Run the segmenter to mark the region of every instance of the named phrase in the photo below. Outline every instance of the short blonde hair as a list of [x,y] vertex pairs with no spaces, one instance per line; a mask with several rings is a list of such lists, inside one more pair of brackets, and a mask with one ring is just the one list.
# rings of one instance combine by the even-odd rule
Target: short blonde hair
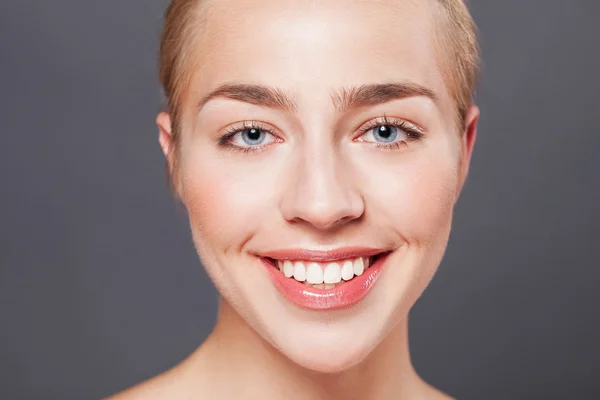
[[[171,164],[170,171],[174,174],[178,171],[179,149],[181,126],[182,105],[194,73],[192,53],[189,49],[193,46],[193,40],[207,15],[201,11],[200,4],[203,0],[172,0],[166,11],[160,41],[159,66],[159,78],[166,100],[166,106],[171,118],[171,142],[169,160]],[[460,131],[464,131],[464,119],[475,92],[480,60],[477,40],[476,27],[467,7],[465,0],[434,0],[441,6],[439,9],[441,16],[437,34],[441,54],[440,63],[443,67],[445,81],[456,105],[457,125]],[[168,179],[172,181],[168,170]]]
[[464,119],[475,94],[480,67],[480,52],[477,37],[477,28],[464,0],[437,0],[443,10],[437,36],[443,58],[442,64],[447,86],[455,102],[460,131],[464,130]]

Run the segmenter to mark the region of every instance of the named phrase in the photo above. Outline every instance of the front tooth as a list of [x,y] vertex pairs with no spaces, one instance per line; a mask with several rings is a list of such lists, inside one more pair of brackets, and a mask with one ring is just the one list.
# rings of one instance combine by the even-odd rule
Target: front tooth
[[368,269],[371,265],[371,261],[370,263],[371,257],[364,257],[364,261],[365,269]]
[[331,263],[326,266],[323,277],[323,282],[327,284],[332,284],[339,283],[341,280],[341,269],[339,264],[337,263]]
[[360,257],[356,259],[353,266],[353,271],[356,276],[359,276],[363,274],[364,270],[364,264],[363,259],[364,258]]
[[306,274],[306,280],[311,284],[322,284],[323,282],[323,271],[320,265],[316,263],[310,263],[308,266]]
[[284,275],[288,278],[290,278],[294,275],[295,271],[295,269],[291,261],[287,260],[283,263],[283,271]]
[[354,272],[353,265],[352,261],[347,260],[349,261],[345,261],[342,267],[341,272],[341,278],[346,281],[347,281],[351,280],[354,276]]
[[303,263],[297,261],[294,265],[294,271],[293,278],[300,282],[304,282],[306,279],[306,269]]

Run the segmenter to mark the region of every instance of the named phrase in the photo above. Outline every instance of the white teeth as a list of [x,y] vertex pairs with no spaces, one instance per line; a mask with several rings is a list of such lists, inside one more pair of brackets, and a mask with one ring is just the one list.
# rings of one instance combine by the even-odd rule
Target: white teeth
[[306,279],[306,269],[303,263],[297,261],[294,265],[294,273],[293,275],[294,279],[300,282],[304,282]]
[[291,260],[277,261],[277,268],[288,278],[294,278],[296,281],[303,282],[307,285],[311,285],[316,288],[329,289],[334,287],[342,281],[349,281],[356,276],[361,276],[370,265],[370,257],[359,257],[353,260],[346,260],[342,263],[338,262],[333,262],[325,264],[315,262],[289,261]]
[[349,261],[349,260],[344,262],[341,272],[341,278],[346,281],[351,280],[354,276],[354,272],[353,265],[352,261]]
[[283,263],[283,271],[284,275],[288,278],[291,278],[294,274],[295,270],[293,265],[291,261],[287,260]]
[[306,279],[308,283],[313,284],[322,284],[323,282],[323,276],[324,278],[323,270],[319,264],[315,263],[310,263],[308,266],[306,274]]
[[356,259],[353,266],[353,270],[355,275],[358,276],[362,275],[364,271],[364,262],[362,257],[360,257]]
[[323,276],[323,279],[324,283],[328,284],[332,284],[339,283],[341,280],[341,269],[339,264],[337,263],[331,263],[326,266]]

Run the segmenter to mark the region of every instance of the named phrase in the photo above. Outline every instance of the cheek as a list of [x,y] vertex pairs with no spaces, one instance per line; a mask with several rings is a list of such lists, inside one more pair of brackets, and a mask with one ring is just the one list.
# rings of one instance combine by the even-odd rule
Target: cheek
[[[454,203],[454,196],[458,182],[457,167],[458,158],[449,144],[410,155],[406,159],[393,153],[386,157],[362,159],[361,166],[354,166],[355,176],[362,176],[357,185],[364,195],[366,209],[371,209],[375,222],[385,225],[391,224],[406,240],[424,244],[438,236],[450,222]],[[282,185],[282,160],[271,159],[269,169],[260,163],[241,166],[233,162],[224,162],[223,157],[213,157],[200,151],[190,152],[182,157],[182,197],[187,207],[192,228],[213,244],[227,247],[242,243],[244,238],[276,217],[278,186]]]
[[248,204],[243,201],[243,194],[235,195],[236,187],[227,176],[222,169],[212,167],[211,163],[200,161],[186,164],[182,172],[182,197],[188,212],[191,226],[195,233],[212,244],[216,243],[225,244],[232,233],[239,229],[235,222],[242,223],[247,220],[239,217],[244,214]]
[[264,169],[227,162],[224,156],[215,156],[211,151],[188,151],[182,163],[182,198],[187,208],[191,225],[198,237],[223,251],[242,244],[244,240],[263,224],[269,216],[268,210],[273,210],[271,198],[274,192],[272,185],[273,178],[266,175]]
[[457,171],[455,163],[448,159],[432,159],[420,165],[418,169],[407,181],[405,187],[406,195],[411,197],[409,212],[407,216],[407,227],[421,242],[427,242],[444,233],[450,223],[454,204],[454,194],[457,183]]
[[391,224],[394,230],[398,232],[406,242],[422,246],[426,246],[432,242],[440,240],[446,235],[451,221],[454,204],[454,195],[457,184],[457,157],[448,151],[440,151],[430,154],[421,154],[413,159],[394,164],[390,162],[386,168],[378,168],[379,171],[388,171],[375,182],[370,190],[372,201],[381,212],[381,218],[387,225]]

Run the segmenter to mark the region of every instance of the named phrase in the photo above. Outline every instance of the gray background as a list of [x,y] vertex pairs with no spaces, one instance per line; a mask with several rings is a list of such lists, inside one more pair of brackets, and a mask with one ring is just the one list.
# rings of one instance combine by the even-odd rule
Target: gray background
[[[158,146],[154,118],[161,101],[156,75],[157,38],[166,1],[2,0],[0,7],[0,118],[2,155],[0,161],[0,399],[94,399],[118,391],[169,368],[197,348],[214,323],[217,295],[197,260],[184,214],[169,196],[164,179],[164,161]],[[458,207],[451,241],[440,271],[411,314],[411,345],[416,368],[427,380],[461,399],[549,399],[600,398],[599,290],[600,156],[600,2],[593,0],[472,0],[472,10],[480,29],[485,65],[478,101],[483,111],[470,177]]]

